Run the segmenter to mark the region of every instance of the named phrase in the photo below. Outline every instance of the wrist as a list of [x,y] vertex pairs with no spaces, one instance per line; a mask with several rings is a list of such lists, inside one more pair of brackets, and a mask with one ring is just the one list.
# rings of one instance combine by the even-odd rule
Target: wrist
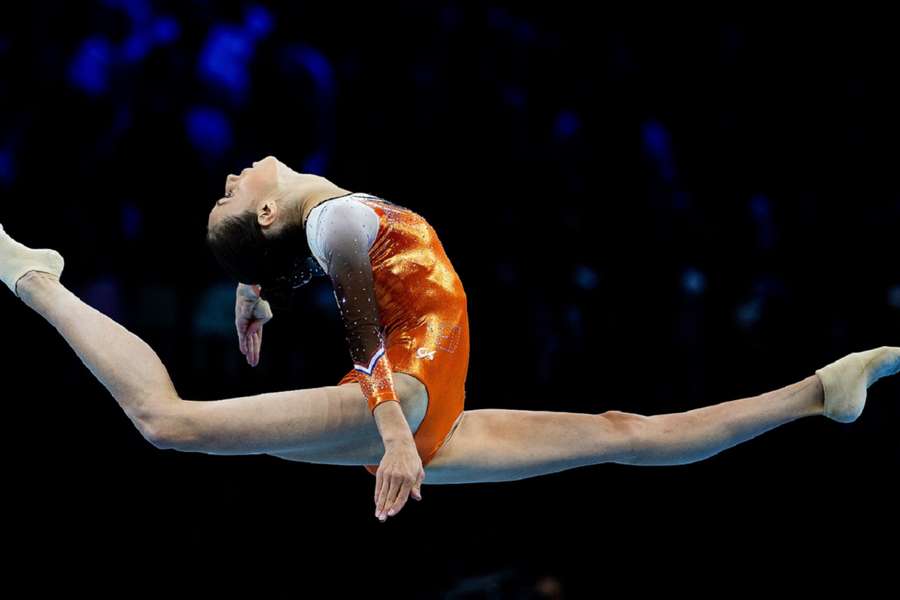
[[383,439],[383,444],[386,449],[394,447],[401,447],[406,446],[415,447],[415,443],[414,439],[411,435],[407,436],[397,435],[399,436],[388,436]]
[[260,298],[260,285],[251,285],[242,283],[238,283],[238,291],[239,295],[243,297],[252,301],[259,300]]
[[380,402],[374,411],[374,415],[375,421],[385,447],[406,444],[414,444],[414,439],[408,423],[403,413],[398,400]]

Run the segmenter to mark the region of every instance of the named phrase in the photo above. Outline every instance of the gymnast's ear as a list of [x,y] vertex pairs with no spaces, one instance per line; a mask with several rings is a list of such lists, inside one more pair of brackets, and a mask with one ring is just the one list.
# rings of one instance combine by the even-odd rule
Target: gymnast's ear
[[257,208],[256,213],[258,222],[263,231],[275,231],[271,228],[282,219],[282,212],[274,198],[269,198],[261,202]]

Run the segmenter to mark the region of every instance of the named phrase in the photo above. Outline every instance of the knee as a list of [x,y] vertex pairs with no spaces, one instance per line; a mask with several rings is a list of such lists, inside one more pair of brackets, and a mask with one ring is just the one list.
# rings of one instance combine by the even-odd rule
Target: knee
[[138,420],[138,428],[145,439],[158,449],[171,449],[183,451],[194,451],[200,447],[200,442],[195,420],[191,416],[190,412],[186,408],[188,402],[178,399],[169,403],[166,408],[154,411],[154,413]]
[[609,462],[615,462],[626,463],[634,459],[639,450],[647,428],[649,416],[615,410],[611,410],[597,415],[601,423],[602,432],[601,441],[601,451],[604,455],[609,457]]

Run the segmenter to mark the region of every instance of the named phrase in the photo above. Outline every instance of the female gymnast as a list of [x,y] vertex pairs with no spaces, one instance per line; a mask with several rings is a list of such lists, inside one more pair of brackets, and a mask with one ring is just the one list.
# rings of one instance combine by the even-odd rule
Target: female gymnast
[[900,370],[900,348],[887,346],[848,354],[797,382],[774,391],[678,413],[648,416],[612,410],[599,414],[495,409],[463,410],[469,345],[466,293],[433,228],[417,213],[376,196],[344,190],[321,176],[297,173],[270,155],[226,180],[224,193],[209,213],[207,241],[215,257],[236,281],[236,324],[240,349],[252,367],[259,363],[263,328],[284,295],[317,275],[328,275],[343,320],[353,367],[337,385],[210,401],[182,400],[158,356],[145,342],[74,295],[59,281],[65,261],[55,249],[32,249],[9,237],[0,224],[0,277],[12,292],[56,328],[92,373],[105,386],[143,436],[157,448],[216,454],[267,454],[293,461],[363,466],[375,475],[375,516],[382,522],[402,509],[410,496],[421,501],[421,485],[510,481],[606,462],[634,465],[680,465],[704,459],[797,418],[820,415],[848,424],[862,414],[869,385]]

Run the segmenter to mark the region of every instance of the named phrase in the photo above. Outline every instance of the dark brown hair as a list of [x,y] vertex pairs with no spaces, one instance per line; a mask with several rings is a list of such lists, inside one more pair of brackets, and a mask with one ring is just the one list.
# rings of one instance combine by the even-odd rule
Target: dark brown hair
[[206,243],[219,264],[229,276],[238,282],[248,284],[259,284],[263,291],[263,297],[282,307],[289,303],[297,278],[291,276],[307,266],[307,259],[311,257],[303,226],[296,222],[288,222],[275,232],[268,235],[264,234],[254,211],[248,210],[240,214],[223,218],[221,222],[207,230]]

